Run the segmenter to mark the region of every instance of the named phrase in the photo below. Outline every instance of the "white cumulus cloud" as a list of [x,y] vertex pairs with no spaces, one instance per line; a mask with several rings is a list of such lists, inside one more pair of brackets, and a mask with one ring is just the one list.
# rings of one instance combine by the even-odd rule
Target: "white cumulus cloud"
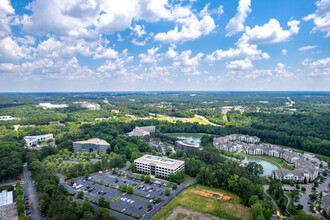
[[319,46],[315,45],[312,45],[314,46],[304,46],[299,48],[298,50],[301,51],[305,51],[313,49]]
[[260,26],[256,25],[254,28],[246,27],[245,32],[238,42],[239,43],[259,44],[274,43],[285,41],[289,39],[293,34],[298,34],[299,30],[298,26],[300,22],[295,20],[290,21],[286,24],[291,28],[288,30],[283,30],[279,22],[275,19],[270,19],[270,21],[262,26]]
[[204,16],[200,21],[195,15],[191,15],[191,16],[185,18],[181,18],[177,19],[177,23],[179,23],[183,26],[181,26],[180,30],[177,25],[174,29],[169,31],[165,33],[160,33],[156,34],[154,38],[156,41],[160,41],[170,43],[182,42],[196,39],[202,36],[203,35],[208,35],[213,29],[214,31],[215,25],[214,20],[209,16],[208,15]]
[[251,0],[241,0],[239,1],[239,5],[237,8],[237,12],[234,17],[230,20],[226,26],[226,31],[229,32],[225,35],[227,36],[231,36],[235,34],[244,30],[244,23],[249,13],[252,11],[250,7],[251,5]]
[[308,15],[302,19],[306,21],[310,20],[313,20],[315,26],[312,30],[312,32],[320,31],[322,32],[326,32],[326,37],[330,37],[330,0],[320,0],[316,2],[317,9],[316,9],[315,13]]

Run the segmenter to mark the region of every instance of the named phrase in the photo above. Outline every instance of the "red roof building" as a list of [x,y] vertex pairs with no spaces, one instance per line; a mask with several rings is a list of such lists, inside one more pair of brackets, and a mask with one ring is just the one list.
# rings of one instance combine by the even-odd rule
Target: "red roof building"
[[50,121],[49,124],[50,125],[56,124],[60,124],[60,121]]
[[165,109],[165,111],[169,113],[172,112],[178,112],[180,110],[176,109]]

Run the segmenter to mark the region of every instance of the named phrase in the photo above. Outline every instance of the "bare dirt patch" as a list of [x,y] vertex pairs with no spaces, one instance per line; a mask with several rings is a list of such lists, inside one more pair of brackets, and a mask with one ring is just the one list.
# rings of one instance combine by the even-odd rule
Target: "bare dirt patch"
[[201,213],[195,212],[191,210],[182,207],[178,207],[173,210],[173,211],[169,216],[164,218],[164,220],[201,220],[212,220],[212,217]]
[[193,189],[192,188],[191,192],[198,195],[213,199],[218,200],[218,199],[228,201],[232,199],[233,198],[229,196],[225,196],[221,193],[207,190],[201,189],[200,189],[197,187]]

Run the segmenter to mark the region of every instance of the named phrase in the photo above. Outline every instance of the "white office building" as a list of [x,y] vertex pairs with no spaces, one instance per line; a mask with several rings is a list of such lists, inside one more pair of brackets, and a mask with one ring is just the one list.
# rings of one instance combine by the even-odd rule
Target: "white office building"
[[140,137],[148,135],[151,135],[149,134],[155,132],[156,128],[155,126],[146,126],[142,127],[137,127],[126,135],[131,136],[135,136]]
[[46,135],[32,136],[25,136],[24,139],[26,143],[27,146],[30,147],[34,145],[38,144],[38,142],[46,141],[50,139],[53,139],[53,134],[44,134]]
[[69,106],[66,104],[57,104],[45,103],[41,103],[36,107],[42,107],[44,109],[50,109],[61,108],[65,108]]
[[136,171],[156,176],[165,177],[169,177],[170,173],[174,173],[175,174],[179,171],[184,170],[185,164],[185,162],[180,160],[171,159],[166,157],[162,157],[150,155],[145,155],[135,160],[134,159],[135,169]]

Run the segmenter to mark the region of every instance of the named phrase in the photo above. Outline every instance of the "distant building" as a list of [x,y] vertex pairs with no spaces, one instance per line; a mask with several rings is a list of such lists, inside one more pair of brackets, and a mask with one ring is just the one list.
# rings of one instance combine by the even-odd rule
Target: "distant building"
[[165,109],[166,112],[170,113],[173,112],[171,113],[175,112],[178,112],[180,110],[178,109]]
[[24,138],[27,146],[30,147],[34,145],[38,144],[38,142],[46,141],[50,139],[53,139],[53,134],[44,134],[46,135],[32,136],[25,136]]
[[196,142],[192,141],[182,141],[178,140],[180,141],[175,141],[175,145],[177,149],[181,150],[185,150],[192,149],[199,150],[200,148],[200,144]]
[[121,111],[114,109],[112,110],[110,111],[117,114]]
[[325,213],[327,213],[328,216],[330,213],[330,189],[328,189],[322,192],[322,194],[321,207]]
[[92,104],[84,103],[83,102],[82,107],[90,110],[98,110],[102,107],[98,104]]
[[79,141],[73,142],[73,150],[76,151],[82,152],[86,152],[93,153],[91,152],[102,153],[106,153],[107,148],[110,148],[110,144],[103,140],[102,139],[94,138],[95,139],[91,139],[83,141]]
[[20,119],[15,117],[9,116],[0,116],[0,121],[5,121],[14,120],[18,120]]
[[[0,193],[0,207],[8,205],[14,203],[13,191],[9,191],[5,190],[1,192]],[[0,218],[0,220],[1,219],[3,218]],[[0,215],[1,216],[1,212]]]
[[126,135],[131,136],[135,136],[140,137],[148,135],[151,135],[149,134],[155,132],[156,128],[155,126],[146,126],[142,127],[137,127]]
[[134,159],[135,169],[136,171],[144,173],[162,177],[169,177],[170,173],[174,173],[175,174],[179,171],[184,170],[185,165],[184,161],[172,159],[164,157],[160,157],[151,155],[145,155],[135,160]]
[[232,143],[223,143],[219,144],[215,147],[221,150],[224,150],[230,152],[235,152],[237,150],[236,146],[231,144]]
[[50,125],[56,124],[60,124],[60,121],[50,121],[49,124]]
[[36,107],[42,107],[44,109],[50,109],[61,108],[65,108],[69,106],[65,104],[57,104],[45,103],[41,103]]

